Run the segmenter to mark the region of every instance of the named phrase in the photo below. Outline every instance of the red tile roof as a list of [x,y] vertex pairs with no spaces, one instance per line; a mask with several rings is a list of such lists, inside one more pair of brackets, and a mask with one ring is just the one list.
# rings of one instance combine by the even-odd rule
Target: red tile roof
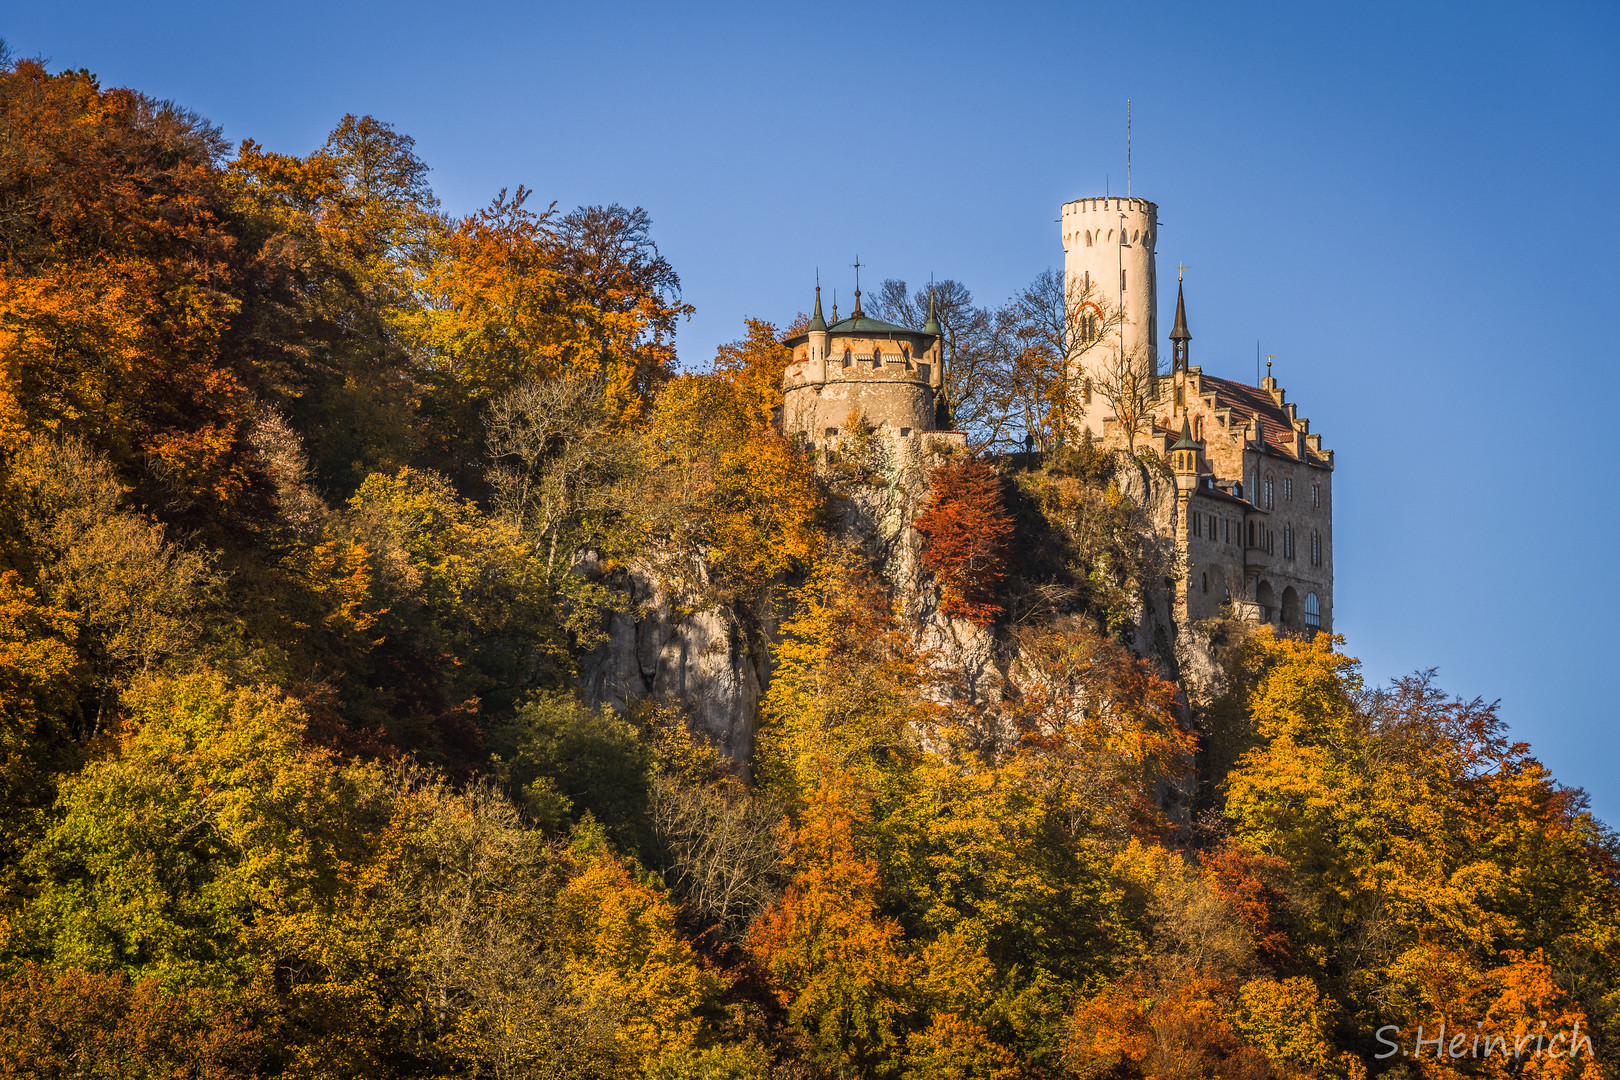
[[[1295,450],[1294,427],[1286,411],[1277,405],[1268,390],[1209,375],[1200,375],[1201,388],[1206,392],[1214,391],[1217,409],[1230,409],[1232,426],[1251,424],[1257,418],[1262,422],[1265,449],[1293,458]],[[1307,445],[1306,458],[1317,457],[1325,460],[1325,455],[1313,455]]]

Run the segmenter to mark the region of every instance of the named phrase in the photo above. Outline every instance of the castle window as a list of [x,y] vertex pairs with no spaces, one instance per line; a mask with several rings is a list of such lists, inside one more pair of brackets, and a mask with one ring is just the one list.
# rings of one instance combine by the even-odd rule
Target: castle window
[[1313,484],[1312,495],[1313,508],[1320,508],[1320,504],[1321,484]]
[[846,368],[851,366],[853,361],[853,354],[851,349],[847,347],[846,348],[843,353],[842,364]]
[[825,429],[825,437],[836,437],[838,433],[838,428],[834,427],[829,427]]
[[911,361],[911,354],[910,345],[901,345],[901,353],[902,361],[909,365]]
[[1122,268],[1121,270],[1120,285],[1121,291],[1125,291],[1128,289],[1127,280],[1127,271]]
[[1291,501],[1293,497],[1292,488],[1292,478],[1284,478],[1284,497],[1285,501]]
[[1085,233],[1085,242],[1087,247],[1091,247],[1093,243],[1091,233],[1088,229]]
[[1201,574],[1201,591],[1204,593],[1208,593],[1208,576],[1206,571]]
[[1256,506],[1260,505],[1259,500],[1261,490],[1258,469],[1251,471],[1250,497]]
[[875,368],[878,368],[882,366],[882,354],[880,348],[874,347],[873,358],[873,363]]
[[1284,529],[1284,557],[1290,559],[1294,559],[1294,539],[1291,524],[1285,524]]
[[1307,594],[1304,602],[1303,621],[1305,626],[1313,631],[1321,629],[1321,607],[1318,595],[1313,592]]
[[903,437],[908,437],[911,433],[911,428],[907,427],[902,427],[900,430],[900,435]]
[[1273,475],[1268,473],[1265,477],[1264,486],[1264,507],[1269,510],[1274,508],[1274,479]]
[[1311,561],[1312,565],[1321,565],[1321,548],[1320,533],[1313,528],[1311,538]]
[[1200,416],[1194,419],[1193,430],[1194,440],[1203,441],[1203,417]]
[[1230,544],[1230,519],[1223,519],[1223,543]]
[[1248,547],[1252,548],[1257,546],[1255,542],[1256,540],[1256,523],[1250,520],[1248,531]]

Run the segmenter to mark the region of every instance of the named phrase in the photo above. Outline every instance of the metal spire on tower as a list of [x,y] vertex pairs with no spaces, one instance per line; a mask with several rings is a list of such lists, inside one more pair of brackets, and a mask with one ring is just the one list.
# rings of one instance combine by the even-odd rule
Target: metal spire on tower
[[[1191,337],[1187,324],[1181,275],[1178,272],[1178,297],[1174,325],[1169,337],[1172,343],[1172,371],[1186,371],[1189,365],[1189,344]],[[1184,272],[1185,266],[1178,269]]]

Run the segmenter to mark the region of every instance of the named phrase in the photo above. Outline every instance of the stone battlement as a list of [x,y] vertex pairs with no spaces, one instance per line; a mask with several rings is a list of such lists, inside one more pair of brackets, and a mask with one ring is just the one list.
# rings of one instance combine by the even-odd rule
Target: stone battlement
[[1130,212],[1156,215],[1157,205],[1149,200],[1131,197],[1104,196],[1078,199],[1062,205],[1062,215],[1081,214],[1104,211],[1111,212]]

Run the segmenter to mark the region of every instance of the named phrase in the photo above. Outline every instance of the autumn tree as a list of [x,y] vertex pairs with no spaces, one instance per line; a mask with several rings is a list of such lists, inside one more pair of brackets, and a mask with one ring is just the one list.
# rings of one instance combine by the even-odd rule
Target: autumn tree
[[929,503],[912,525],[923,537],[922,564],[935,575],[941,594],[940,611],[947,616],[964,618],[981,626],[991,625],[1004,610],[996,593],[1006,577],[1011,560],[1013,523],[1005,508],[1002,481],[988,461],[974,456],[941,464],[929,474]]
[[478,420],[484,406],[525,380],[544,381],[568,375],[597,384],[615,424],[626,423],[643,414],[656,390],[674,373],[674,334],[678,322],[692,310],[679,300],[679,279],[650,236],[650,217],[640,208],[588,207],[559,217],[552,207],[537,212],[527,205],[531,192],[520,186],[512,195],[502,190],[489,206],[452,224],[411,266],[421,304],[401,315],[401,327],[429,392],[422,405],[433,443],[452,471],[462,468],[461,458],[478,453]]
[[1088,279],[1075,279],[1058,270],[1046,269],[1017,294],[999,314],[1007,344],[1013,355],[1008,390],[1010,411],[1022,419],[1024,431],[1034,436],[1037,447],[1047,451],[1078,441],[1092,407],[1092,395],[1100,391],[1085,372],[1091,361],[1107,348],[1106,342],[1120,327],[1119,309],[1102,295],[1100,288]]
[[1117,433],[1125,437],[1128,451],[1134,454],[1136,440],[1151,432],[1154,421],[1153,410],[1158,401],[1158,381],[1162,373],[1146,351],[1127,352],[1120,347],[1101,360],[1093,369],[1092,392],[1109,409]]
[[[650,543],[670,577],[694,595],[709,594],[715,601],[740,603],[757,614],[786,576],[806,571],[814,564],[824,539],[819,527],[823,498],[806,451],[772,424],[772,380],[778,380],[786,357],[778,329],[765,321],[749,320],[747,337],[719,349],[713,374],[683,376],[671,382],[660,394],[647,430],[647,465],[657,479],[658,495],[649,510]],[[699,556],[707,582],[692,579],[693,553]]]
[[0,201],[13,208],[0,223],[0,354],[10,387],[33,428],[86,440],[156,507],[217,511],[249,494],[256,481],[246,437],[256,373],[241,345],[237,316],[246,284],[245,251],[232,231],[219,173],[225,149],[218,130],[189,111],[126,89],[105,90],[85,71],[52,75],[37,61],[24,61],[0,75],[0,122],[9,134],[0,150]]
[[878,911],[879,883],[877,864],[862,848],[860,830],[868,818],[868,796],[847,779],[833,774],[810,794],[794,843],[800,872],[784,895],[758,920],[750,932],[747,945],[794,1024],[809,1037],[827,1064],[879,1076],[895,1075],[903,1044],[910,966],[900,952],[901,928]]
[[942,330],[943,376],[942,398],[950,414],[950,426],[968,433],[970,445],[976,450],[1005,442],[1014,437],[1010,427],[1009,366],[1011,355],[999,334],[996,313],[975,304],[971,290],[953,278],[931,283],[928,288],[910,292],[905,281],[886,279],[865,303],[872,316],[920,332],[932,310]]

